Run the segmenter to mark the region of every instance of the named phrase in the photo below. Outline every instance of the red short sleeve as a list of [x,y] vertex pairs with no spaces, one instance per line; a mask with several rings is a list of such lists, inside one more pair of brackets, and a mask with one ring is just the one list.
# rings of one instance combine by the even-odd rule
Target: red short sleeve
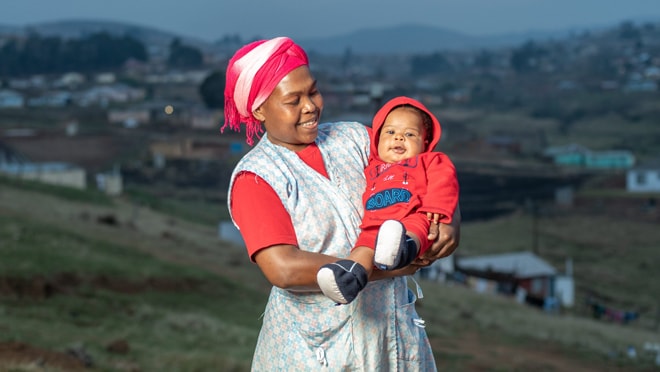
[[[245,242],[250,259],[254,262],[254,254],[262,249],[280,244],[289,244],[299,246],[291,218],[275,191],[260,177],[250,172],[245,172],[238,175],[234,181],[232,192],[231,212],[234,220],[239,227],[242,237]],[[321,153],[317,145],[313,143],[308,146],[297,154],[305,163],[319,173],[328,178]]]
[[260,177],[252,173],[246,172],[237,176],[233,185],[231,209],[233,218],[239,228],[247,249],[249,256],[252,261],[255,253],[264,248],[280,244],[298,245],[297,240],[291,219],[274,190]]

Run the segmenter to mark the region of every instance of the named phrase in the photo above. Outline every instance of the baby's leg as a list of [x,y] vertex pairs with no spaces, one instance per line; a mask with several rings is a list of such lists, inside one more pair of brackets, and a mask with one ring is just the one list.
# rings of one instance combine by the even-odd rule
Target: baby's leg
[[419,252],[419,239],[413,234],[410,236],[406,235],[406,230],[403,224],[396,220],[387,220],[381,225],[376,242],[374,264],[382,270],[393,270],[405,267],[411,263],[417,256]]

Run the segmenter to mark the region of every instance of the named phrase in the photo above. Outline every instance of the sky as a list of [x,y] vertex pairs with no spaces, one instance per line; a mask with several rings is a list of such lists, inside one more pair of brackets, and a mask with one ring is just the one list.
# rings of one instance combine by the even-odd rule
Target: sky
[[660,19],[660,0],[309,0],[305,1],[295,0],[2,0],[0,7],[0,25],[21,26],[33,23],[67,20],[97,20],[120,21],[151,27],[181,35],[213,41],[225,36],[238,34],[243,38],[286,36],[299,39],[342,35],[359,29],[388,27],[403,24],[416,24],[439,27],[475,36],[527,31],[551,31],[594,26],[611,26],[630,19]]

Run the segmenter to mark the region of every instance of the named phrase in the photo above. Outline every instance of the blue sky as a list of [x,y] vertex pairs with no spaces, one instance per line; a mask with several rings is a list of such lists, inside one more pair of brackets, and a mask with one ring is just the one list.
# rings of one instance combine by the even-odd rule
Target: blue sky
[[654,0],[330,0],[64,0],[5,0],[0,8],[0,25],[20,26],[32,23],[68,19],[94,19],[129,22],[211,41],[228,34],[238,34],[245,38],[257,36],[268,37],[283,35],[299,38],[333,36],[364,28],[384,27],[405,23],[413,23],[441,27],[472,35],[482,35],[533,30],[559,30],[567,28],[617,24],[626,19],[660,19],[660,0]]

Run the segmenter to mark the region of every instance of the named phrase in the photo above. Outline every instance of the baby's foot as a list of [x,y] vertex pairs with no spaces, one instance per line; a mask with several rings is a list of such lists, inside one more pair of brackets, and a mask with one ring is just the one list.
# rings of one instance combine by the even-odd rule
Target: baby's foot
[[396,220],[387,220],[380,227],[376,240],[374,262],[376,267],[382,270],[392,270],[404,267],[411,263],[417,255],[417,247],[413,239],[409,237],[405,234],[405,228],[403,224]]
[[363,266],[356,262],[349,260],[341,260],[334,263],[323,265],[317,273],[317,282],[323,293],[338,304],[347,304],[353,301],[361,290],[366,286],[368,279],[367,273]]

